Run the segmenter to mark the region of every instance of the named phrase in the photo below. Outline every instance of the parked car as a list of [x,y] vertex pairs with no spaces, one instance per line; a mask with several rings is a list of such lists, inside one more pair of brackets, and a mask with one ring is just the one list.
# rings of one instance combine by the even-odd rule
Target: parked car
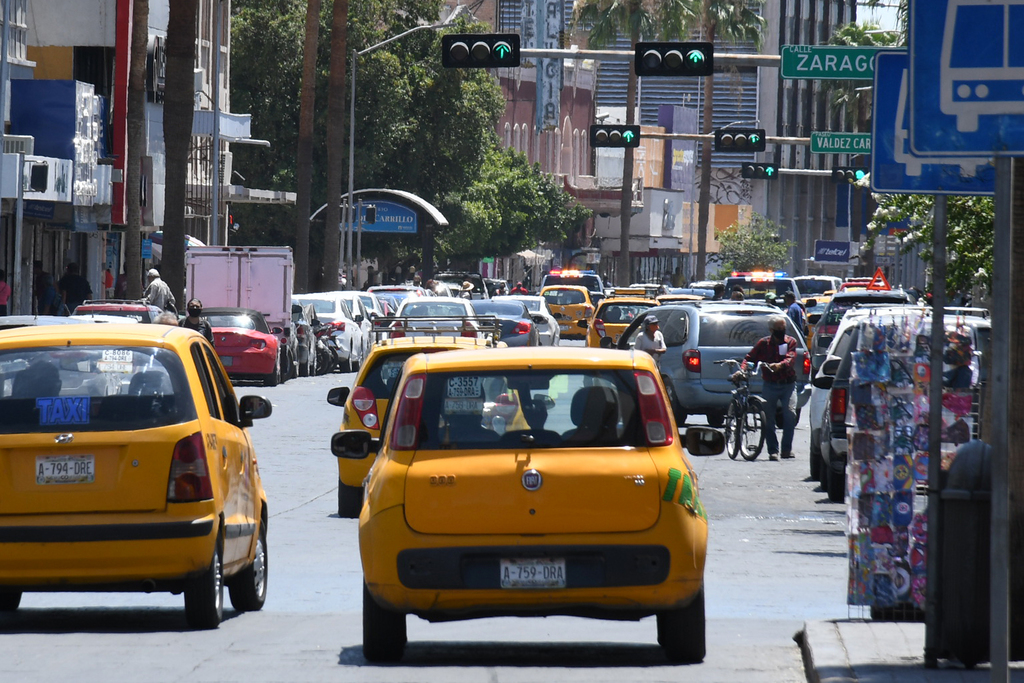
[[[329,404],[345,408],[340,429],[365,429],[375,438],[379,438],[382,420],[386,414],[393,390],[397,384],[405,361],[416,353],[434,353],[450,350],[476,350],[505,346],[490,339],[455,336],[419,336],[394,339],[383,339],[373,347],[356,377],[352,387],[338,387],[330,390],[327,399]],[[339,458],[338,515],[344,518],[357,518],[363,501],[363,484],[373,461],[373,457],[358,459]]]
[[472,308],[477,316],[496,318],[500,329],[500,341],[510,347],[521,346],[540,346],[538,324],[547,320],[538,314],[531,314],[524,303],[517,301],[493,301],[488,299],[473,301]]
[[319,319],[330,328],[329,338],[338,356],[341,372],[351,372],[357,370],[361,364],[369,345],[361,324],[355,320],[356,315],[353,311],[347,298],[342,296],[340,292],[322,292],[293,295],[293,302],[301,304],[312,304]]
[[[709,528],[697,478],[680,440],[654,360],[646,355],[599,349],[542,348],[417,354],[406,361],[379,442],[366,430],[345,430],[332,437],[332,452],[340,458],[361,459],[378,453],[368,478],[358,531],[363,571],[363,655],[372,662],[400,660],[406,643],[406,614],[433,621],[502,616],[567,615],[632,620],[656,614],[659,642],[670,661],[701,662],[705,655],[704,569]],[[697,426],[686,432],[685,446],[692,456],[721,453],[725,442],[719,431]],[[484,408],[501,397],[526,418],[518,426],[495,418],[485,427]]]
[[365,307],[369,311],[371,319],[377,317],[382,317],[388,314],[381,301],[375,293],[371,292],[357,292]]
[[137,300],[107,300],[88,300],[77,306],[73,314],[81,316],[95,314],[124,317],[133,319],[143,323],[151,323],[164,311],[156,306],[149,305]]
[[304,377],[317,375],[316,360],[316,340],[311,321],[315,315],[315,309],[310,305],[303,306],[297,303],[292,303],[292,328],[295,332],[297,344],[296,358],[298,365],[298,374]]
[[385,296],[393,300],[397,307],[403,301],[407,298],[423,297],[432,295],[432,293],[422,287],[410,285],[379,285],[370,287],[367,291],[379,296]]
[[245,396],[238,402],[213,348],[196,331],[162,326],[81,324],[69,326],[38,326],[6,331],[0,337],[0,431],[3,435],[4,465],[0,470],[3,513],[0,517],[0,612],[16,611],[26,591],[165,591],[184,594],[185,619],[192,628],[216,628],[222,619],[223,587],[227,585],[232,605],[239,611],[261,610],[267,591],[267,503],[248,426],[256,419],[271,415],[271,403],[260,396]]
[[[778,309],[763,303],[722,301],[705,301],[659,306],[648,310],[634,320],[619,339],[618,348],[629,349],[642,331],[642,319],[652,315],[657,318],[668,349],[659,361],[660,371],[670,395],[677,419],[681,423],[691,414],[704,414],[712,426],[722,426],[735,385],[730,381],[731,369],[714,361],[728,358],[742,360],[758,340],[768,335],[768,321],[771,316],[783,316],[787,322],[787,333],[800,341],[796,362],[798,405],[802,407],[809,395],[810,357],[801,335],[791,320]],[[760,393],[762,382],[760,375],[752,375],[750,385],[752,393]]]
[[240,308],[205,308],[203,314],[211,325],[215,349],[230,378],[241,380],[261,380],[265,386],[275,386],[283,380],[283,357],[278,338],[269,328],[261,313],[255,310]]
[[812,369],[815,373],[820,365],[840,323],[847,311],[859,306],[906,305],[914,303],[913,298],[902,289],[892,290],[878,290],[855,289],[836,292],[829,301],[814,327],[811,337],[810,346],[812,353]]
[[589,321],[593,314],[595,307],[590,290],[581,286],[556,285],[542,288],[539,295],[544,298],[553,316],[559,322],[560,334],[564,338],[586,339],[586,329],[578,326],[579,321]]
[[[851,310],[843,318],[823,363],[814,376],[812,402],[812,421],[816,412],[820,415],[817,430],[812,427],[811,444],[811,456],[819,456],[817,474],[822,487],[832,502],[843,502],[846,489],[846,468],[849,450],[846,430],[853,426],[851,403],[849,399],[853,352],[857,347],[860,331],[866,321],[884,325],[901,324],[908,320],[923,321],[917,334],[930,335],[932,309],[914,306],[879,307],[863,310]],[[988,318],[947,312],[944,323],[948,331],[958,330],[969,331],[974,355],[979,357],[988,352],[991,340],[991,323]],[[973,364],[978,373],[978,380],[983,383],[987,380],[981,363],[976,359]]]
[[589,324],[585,320],[577,323],[579,327],[587,329],[586,340],[586,346],[593,347],[614,348],[620,336],[638,315],[659,304],[654,300],[645,298],[613,296],[600,302]]
[[[540,296],[526,295],[507,295],[505,296],[494,297],[494,301],[503,301],[507,300],[522,301],[533,316],[538,332],[540,345],[555,346],[559,344],[560,338],[560,326],[551,313],[544,298]],[[538,317],[543,318],[543,322],[540,322]]]

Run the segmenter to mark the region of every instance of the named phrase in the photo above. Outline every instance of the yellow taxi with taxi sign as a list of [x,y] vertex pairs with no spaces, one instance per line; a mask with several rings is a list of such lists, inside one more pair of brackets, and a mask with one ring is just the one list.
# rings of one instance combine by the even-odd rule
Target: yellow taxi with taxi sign
[[22,328],[0,332],[0,532],[0,611],[16,611],[25,591],[166,591],[184,594],[185,619],[194,628],[216,628],[223,617],[223,587],[228,587],[232,604],[238,611],[261,610],[267,591],[267,504],[248,427],[254,419],[271,415],[271,404],[260,396],[245,396],[239,402],[213,347],[196,331],[171,326],[106,324]]
[[[656,363],[647,353],[617,350],[546,347],[416,355],[407,359],[379,440],[365,430],[346,430],[332,436],[332,452],[340,458],[362,460],[376,452],[358,525],[363,574],[363,654],[369,661],[397,661],[404,651],[408,613],[433,621],[499,616],[566,615],[628,620],[657,615],[658,641],[672,661],[699,662],[705,656],[704,573],[708,523],[695,472],[686,456],[721,453],[725,440],[717,430],[692,426],[681,440]],[[526,424],[495,420],[487,407],[503,395],[513,396]]]
[[626,296],[620,296],[616,294],[600,302],[587,328],[586,343],[587,347],[614,348],[620,336],[632,322],[650,308],[658,305],[656,299]]
[[558,321],[561,338],[580,339],[585,339],[587,334],[585,326],[577,326],[580,321],[588,322],[593,314],[595,309],[591,293],[586,287],[569,285],[555,285],[542,288],[539,293],[545,300],[552,315]]
[[[410,356],[420,353],[433,353],[452,350],[473,350],[504,347],[504,343],[495,341],[494,336],[465,336],[438,334],[410,337],[388,338],[392,329],[391,318],[378,318],[379,327],[375,329],[377,340],[371,348],[355,379],[352,387],[337,387],[329,390],[327,400],[329,404],[345,408],[340,429],[366,429],[375,438],[379,437],[382,419],[387,411],[392,391],[405,362]],[[338,458],[339,475],[338,490],[338,516],[344,518],[357,518],[363,502],[363,483],[372,464],[373,458],[357,460]]]

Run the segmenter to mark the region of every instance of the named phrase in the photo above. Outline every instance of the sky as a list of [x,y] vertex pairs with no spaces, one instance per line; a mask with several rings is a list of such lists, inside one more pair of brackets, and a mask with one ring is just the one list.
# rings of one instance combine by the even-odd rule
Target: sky
[[[863,5],[859,5],[857,11],[858,23],[877,23],[882,29],[896,29],[897,21],[897,11],[895,6],[891,7],[881,7],[871,8]],[[888,4],[894,5],[897,3],[893,2]]]

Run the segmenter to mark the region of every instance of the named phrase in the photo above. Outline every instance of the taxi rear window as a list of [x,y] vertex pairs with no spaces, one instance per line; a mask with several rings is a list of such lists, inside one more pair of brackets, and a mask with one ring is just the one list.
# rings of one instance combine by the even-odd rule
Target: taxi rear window
[[435,450],[534,448],[618,447],[644,444],[636,398],[636,380],[631,370],[611,370],[570,372],[557,370],[492,371],[476,373],[430,373],[427,377],[421,424],[426,425],[420,449]]
[[384,399],[390,397],[396,382],[401,375],[402,368],[406,360],[413,355],[422,352],[419,350],[411,351],[404,353],[396,353],[379,356],[369,370],[361,386],[366,388],[378,399]]
[[196,411],[183,366],[177,355],[168,350],[149,347],[105,346],[62,346],[58,347],[23,348],[0,351],[0,433],[29,433],[63,431],[116,431],[146,429],[196,420]]
[[602,291],[601,281],[596,275],[555,275],[547,274],[542,281],[542,287],[554,285],[572,285],[585,287],[592,292],[598,292]]
[[582,291],[571,289],[557,289],[544,292],[543,295],[548,304],[561,306],[568,305],[577,305],[586,303],[586,297]]
[[617,324],[630,324],[638,316],[651,307],[650,305],[635,303],[607,303],[601,309],[596,316],[606,323]]

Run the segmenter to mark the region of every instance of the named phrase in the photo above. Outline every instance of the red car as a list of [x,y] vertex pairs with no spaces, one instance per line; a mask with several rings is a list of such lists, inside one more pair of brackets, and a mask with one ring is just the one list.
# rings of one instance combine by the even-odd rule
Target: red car
[[137,300],[125,300],[108,299],[104,300],[87,300],[75,308],[74,315],[84,315],[95,314],[117,316],[131,318],[143,323],[152,323],[163,311],[157,307]]
[[256,310],[241,308],[205,308],[202,316],[209,321],[212,329],[214,346],[228,375],[233,379],[244,379],[261,380],[265,386],[275,386],[282,380],[279,338],[271,332],[262,314]]

